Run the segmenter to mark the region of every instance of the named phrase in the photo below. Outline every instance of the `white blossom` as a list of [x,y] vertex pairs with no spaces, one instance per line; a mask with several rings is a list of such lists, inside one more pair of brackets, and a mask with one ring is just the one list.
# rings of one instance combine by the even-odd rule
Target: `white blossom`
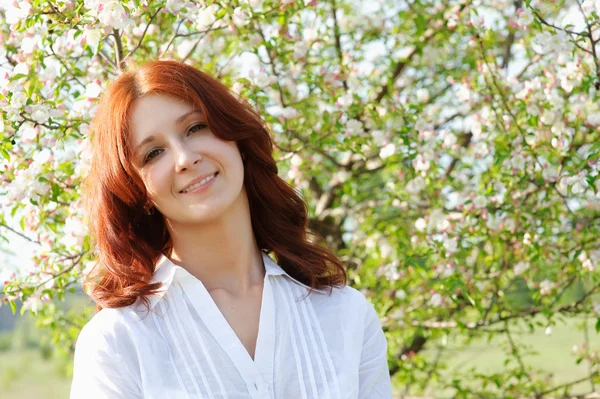
[[446,238],[443,243],[445,251],[449,254],[451,254],[457,252],[458,246],[458,242],[456,239],[450,238]]
[[85,28],[84,31],[83,37],[85,38],[86,42],[91,49],[93,50],[94,54],[96,54],[98,50],[99,44],[102,37],[102,33],[101,30],[97,29],[93,29]]
[[430,161],[426,160],[423,154],[418,154],[415,158],[412,163],[413,164],[413,168],[418,172],[426,172],[430,167]]
[[102,90],[102,88],[99,81],[95,81],[97,82],[88,83],[90,84],[86,85],[86,89],[85,96],[89,98],[97,98],[100,94]]
[[293,56],[296,58],[304,58],[306,55],[309,49],[307,45],[304,41],[296,41],[293,47]]
[[16,65],[13,70],[13,75],[23,74],[24,75],[28,75],[29,73],[29,65],[23,62],[21,62]]
[[371,132],[371,136],[373,139],[375,145],[378,146],[382,146],[388,142],[386,135],[383,131],[379,130],[372,130]]
[[123,29],[134,23],[123,6],[119,1],[107,1],[103,5],[97,13],[98,18],[101,24],[107,26],[117,29]]
[[27,100],[27,96],[22,92],[17,92],[12,94],[10,105],[11,103],[11,106],[18,109],[18,108],[22,108],[25,104]]
[[49,107],[46,105],[32,105],[31,118],[31,119],[35,120],[38,124],[42,124],[47,122],[49,117],[50,117],[49,111],[50,111]]
[[23,308],[30,311],[35,314],[36,313],[40,310],[43,305],[43,302],[40,297],[36,295],[32,295],[25,300],[23,304]]
[[351,92],[347,92],[347,93],[337,99],[337,103],[341,106],[345,108],[349,107],[353,102],[353,96]]
[[0,285],[4,285],[9,282],[15,279],[16,278],[16,274],[14,271],[10,270],[7,268],[3,268],[1,269],[0,270]]
[[482,137],[482,125],[480,121],[476,120],[472,120],[471,125],[471,132],[473,136],[474,141],[479,141]]
[[364,130],[363,126],[361,122],[355,119],[350,119],[346,124],[346,128],[349,133],[354,136],[363,134]]
[[281,113],[282,117],[286,119],[290,119],[295,118],[301,115],[300,111],[292,107],[288,107],[290,106],[283,108]]
[[382,159],[385,159],[389,157],[395,153],[395,148],[396,148],[395,144],[390,143],[385,146],[380,150],[379,155]]
[[49,148],[45,148],[40,151],[34,154],[33,158],[34,162],[35,162],[39,164],[44,164],[50,160],[52,156],[52,152]]
[[181,0],[167,0],[165,6],[171,13],[178,13],[185,6],[185,2]]
[[578,259],[582,264],[582,268],[588,271],[593,272],[596,270],[596,263],[599,257],[597,251],[596,251],[591,252],[591,256],[589,258],[586,252],[587,251],[582,251],[578,257]]
[[406,292],[404,290],[400,289],[398,290],[396,290],[395,295],[396,298],[400,300],[404,300],[407,296]]
[[519,275],[529,269],[529,263],[527,262],[521,261],[516,264],[513,269],[515,275]]
[[428,231],[435,231],[442,232],[447,230],[451,226],[446,216],[441,209],[435,208],[437,209],[432,210],[429,216],[428,227],[427,226]]
[[209,28],[213,24],[215,23],[216,19],[215,14],[219,6],[217,4],[213,4],[209,6],[199,10],[198,14],[195,20],[196,24],[196,28],[200,31],[203,31]]
[[418,231],[423,232],[427,227],[427,223],[424,218],[418,218],[415,223],[415,227]]
[[387,280],[391,281],[395,281],[399,280],[402,276],[403,274],[398,268],[399,263],[398,260],[395,260],[390,263],[389,263],[382,267],[378,274],[383,274]]
[[232,17],[232,20],[235,25],[239,27],[246,25],[249,21],[250,17],[250,13],[248,11],[241,7],[236,7],[234,10]]
[[21,125],[21,126],[18,132],[21,138],[24,142],[29,142],[34,141],[38,134],[38,129],[32,124],[30,122],[26,122]]
[[26,18],[30,13],[32,8],[29,1],[17,1],[5,0],[0,3],[1,8],[3,8],[5,12],[5,18],[7,23],[11,25],[17,23]]
[[539,286],[540,288],[540,294],[543,295],[547,295],[551,293],[555,286],[555,283],[549,280],[546,279],[541,282]]
[[442,305],[443,303],[443,297],[438,293],[434,293],[430,299],[430,304],[436,307],[438,307]]
[[473,201],[474,206],[479,209],[486,207],[488,203],[488,199],[485,196],[479,195],[478,196],[477,195]]
[[32,54],[35,49],[37,48],[38,40],[35,36],[33,37],[26,37],[22,40],[21,45],[21,50],[23,54],[28,55]]
[[250,70],[248,74],[251,80],[256,86],[260,88],[264,88],[269,85],[275,82],[278,79],[274,76],[270,76],[263,71],[261,71],[257,74],[255,74],[254,70]]
[[252,9],[257,9],[262,6],[263,0],[244,0],[245,3],[249,5]]

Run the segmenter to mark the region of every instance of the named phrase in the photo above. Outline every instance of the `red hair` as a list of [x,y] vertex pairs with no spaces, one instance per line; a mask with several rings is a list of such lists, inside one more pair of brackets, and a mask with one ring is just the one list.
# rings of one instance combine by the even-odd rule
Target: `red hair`
[[307,240],[309,235],[322,241],[322,238],[308,230],[308,209],[299,192],[278,176],[278,168],[272,155],[273,143],[267,127],[258,114],[246,101],[240,100],[224,85],[210,76],[187,64],[175,61],[151,61],[122,74],[114,81],[103,95],[92,124],[91,137],[93,152],[90,172],[85,181],[83,197],[89,216],[90,237],[97,247],[98,261],[84,283],[90,285],[90,295],[96,304],[96,310],[128,306],[141,299],[149,311],[148,296],[155,293],[162,283],[150,284],[156,263],[162,254],[170,258],[172,250],[172,242],[162,215],[157,211],[152,215],[147,215],[143,208],[148,198],[144,184],[130,162],[132,152],[128,143],[132,105],[140,97],[150,94],[171,96],[196,106],[206,115],[208,128],[220,139],[237,142],[240,152],[246,155],[244,166],[244,184],[248,195],[253,231],[259,248],[268,254],[273,252],[279,264],[290,276],[314,289],[346,285],[346,271],[332,250]]

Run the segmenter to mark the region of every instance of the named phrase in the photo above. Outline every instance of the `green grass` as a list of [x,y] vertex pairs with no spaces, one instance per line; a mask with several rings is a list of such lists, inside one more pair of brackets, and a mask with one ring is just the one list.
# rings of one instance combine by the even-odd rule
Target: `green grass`
[[[580,379],[588,375],[588,367],[585,361],[577,365],[572,350],[574,344],[580,346],[585,342],[583,330],[579,328],[578,324],[582,324],[583,319],[569,319],[563,324],[558,323],[552,327],[551,335],[546,335],[543,327],[538,327],[533,334],[523,328],[511,327],[512,338],[519,347],[521,343],[528,346],[527,350],[538,352],[538,355],[527,355],[523,357],[524,364],[544,371],[544,375],[553,374],[548,383],[548,388]],[[489,342],[485,339],[478,339],[465,346],[450,338],[441,358],[448,366],[442,374],[442,378],[447,382],[451,381],[450,374],[454,372],[467,373],[474,367],[476,373],[492,374],[501,372],[505,369],[504,363],[507,351],[507,343],[506,336],[498,334]],[[590,345],[592,349],[600,349],[600,335],[595,330],[595,320],[591,319],[587,321]],[[573,386],[570,394],[589,393],[591,388],[590,382],[587,381]],[[450,397],[453,391],[436,389],[432,383],[428,394],[437,397]],[[433,358],[438,351],[427,349],[426,355]]]
[[32,349],[12,350],[0,353],[0,398],[22,399],[45,398],[68,398],[71,380],[64,375],[64,365],[53,359],[43,359],[40,349]]

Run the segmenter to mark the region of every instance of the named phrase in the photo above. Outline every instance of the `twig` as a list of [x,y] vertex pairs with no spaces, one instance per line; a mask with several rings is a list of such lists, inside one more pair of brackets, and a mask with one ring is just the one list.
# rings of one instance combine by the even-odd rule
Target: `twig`
[[158,7],[154,14],[152,14],[136,46],[123,58],[123,62],[124,62],[139,49],[151,24],[154,19],[162,9],[162,7]]
[[587,33],[581,32],[577,32],[559,27],[553,24],[549,23],[535,11],[533,11],[533,13],[540,21],[543,24],[554,29],[566,32],[567,33],[572,35],[576,35],[582,37],[588,37]]
[[343,52],[341,47],[340,32],[336,14],[337,12],[336,1],[332,0],[332,5],[333,27],[334,31],[335,45],[339,63],[340,73],[342,77],[342,83],[345,91],[348,91],[348,86],[346,78],[344,65],[343,62]]
[[[53,46],[51,42],[49,46],[49,47],[53,55],[61,64],[65,69],[68,72],[70,72],[70,69],[62,59],[62,58],[57,55],[53,48]],[[77,82],[80,85],[84,88],[86,87],[73,73],[73,77]]]
[[102,58],[109,63],[109,65],[113,67],[115,69],[117,69],[117,65],[114,62],[103,50],[104,49],[100,49],[98,52],[98,55]]
[[196,49],[199,44],[206,36],[211,30],[212,25],[213,27],[214,21],[209,27],[209,29],[205,30],[201,35],[194,45],[182,60],[182,62],[185,62],[193,53]]
[[508,324],[508,320],[505,323],[505,333],[508,339],[512,354],[514,355],[518,362],[522,373],[527,379],[531,385],[538,399],[540,396],[536,389],[531,377],[527,371],[522,359],[520,355],[517,347],[512,338]]
[[[584,341],[587,348],[590,348],[590,343],[588,325],[588,319],[589,315],[586,314],[584,320]],[[588,357],[588,373],[590,373],[589,381],[590,381],[592,393],[596,391],[594,380],[592,376],[592,372],[593,362]]]
[[40,283],[34,286],[28,286],[23,288],[15,289],[17,290],[6,291],[5,294],[9,294],[11,295],[21,291],[25,288],[29,289],[33,288],[35,290],[60,276],[67,273],[77,266],[85,254],[85,252],[74,256],[78,256],[78,259],[74,261],[72,265],[55,274],[52,274],[51,277]]
[[566,383],[556,386],[555,387],[539,393],[539,397],[542,397],[547,394],[555,391],[575,385],[586,381],[592,377],[593,376],[588,376],[577,380]]
[[116,59],[115,64],[116,64],[118,69],[121,70],[123,69],[123,64],[124,58],[123,47],[120,35],[118,29],[114,28],[112,32],[112,35],[115,39],[116,50],[115,55]]
[[40,245],[43,244],[40,242],[30,238],[22,233],[12,228],[4,223],[1,223],[0,221],[0,227],[3,227],[17,235],[24,239],[25,239],[30,242],[33,243]]
[[162,51],[159,57],[159,59],[162,59],[170,47],[171,45],[177,37],[179,37],[183,36],[178,33],[181,26],[184,22],[184,20],[181,20],[174,31],[174,33],[173,35],[167,44],[166,48]]

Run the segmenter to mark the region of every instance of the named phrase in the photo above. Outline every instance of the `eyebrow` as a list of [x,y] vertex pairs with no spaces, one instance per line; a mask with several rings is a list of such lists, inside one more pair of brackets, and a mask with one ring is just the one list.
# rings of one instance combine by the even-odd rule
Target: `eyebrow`
[[[137,154],[144,145],[151,142],[155,140],[157,138],[153,135],[150,135],[140,142],[135,148],[135,149],[134,153]],[[180,116],[175,120],[176,124],[180,124],[184,122],[186,118],[195,113],[199,113],[202,114],[202,110],[194,109]]]

